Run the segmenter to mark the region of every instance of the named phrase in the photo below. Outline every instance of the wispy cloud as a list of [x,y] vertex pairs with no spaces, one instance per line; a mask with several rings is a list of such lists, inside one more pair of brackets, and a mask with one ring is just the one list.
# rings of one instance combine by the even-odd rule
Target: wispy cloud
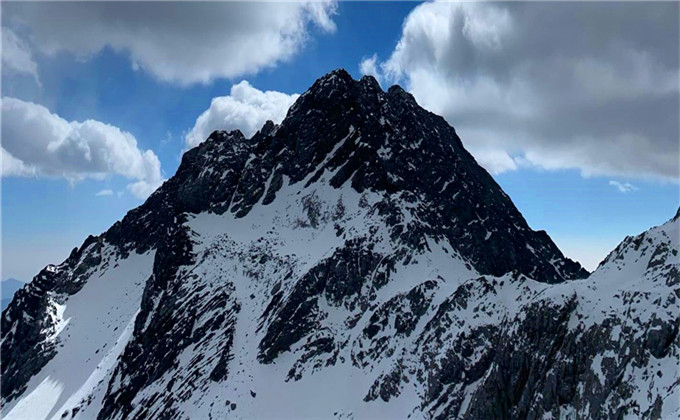
[[113,195],[113,191],[110,189],[105,189],[100,191],[95,194],[97,196],[109,196]]
[[639,188],[629,183],[622,183],[617,181],[611,180],[610,179],[609,184],[610,185],[615,187],[622,193],[626,193],[639,190]]
[[377,54],[373,54],[372,56],[366,57],[360,62],[359,67],[361,74],[365,75],[369,75],[375,77],[378,82],[382,85],[384,81],[383,75],[379,68],[378,59]]
[[3,71],[7,73],[26,74],[33,76],[37,84],[41,85],[38,73],[38,69],[29,45],[17,36],[15,32],[7,28],[3,27],[1,31],[2,37],[2,44],[3,48],[2,57]]

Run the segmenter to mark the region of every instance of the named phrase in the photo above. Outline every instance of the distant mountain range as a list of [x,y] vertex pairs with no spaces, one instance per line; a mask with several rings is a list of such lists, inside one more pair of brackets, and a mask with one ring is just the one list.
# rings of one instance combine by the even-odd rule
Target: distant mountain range
[[322,77],[294,103],[280,126],[268,121],[250,140],[238,131],[214,131],[206,141],[185,153],[177,172],[141,205],[99,236],[91,236],[62,263],[45,267],[2,313],[2,417],[7,419],[240,418],[433,418],[437,419],[678,418],[680,414],[680,298],[679,213],[662,225],[625,240],[591,274],[562,254],[546,232],[532,230],[511,200],[465,149],[455,130],[444,119],[421,108],[412,96],[396,85],[384,92],[372,76],[356,81],[342,69]]

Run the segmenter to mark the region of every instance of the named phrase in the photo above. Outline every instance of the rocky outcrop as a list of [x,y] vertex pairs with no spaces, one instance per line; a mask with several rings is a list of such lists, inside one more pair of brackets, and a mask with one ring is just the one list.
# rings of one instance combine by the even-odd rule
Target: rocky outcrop
[[[60,266],[49,266],[18,294],[2,316],[2,417],[125,418],[243,418],[280,416],[356,418],[370,417],[477,418],[670,418],[679,415],[678,396],[680,265],[677,217],[636,237],[626,238],[591,275],[560,252],[545,232],[533,231],[493,178],[472,159],[453,129],[442,118],[420,108],[411,95],[396,86],[384,92],[370,76],[356,81],[339,69],[319,79],[297,100],[280,126],[269,122],[249,140],[239,132],[214,132],[204,143],[185,153],[177,173],[137,208],[98,237],[91,237]],[[140,295],[120,293],[119,300],[86,301],[96,288],[124,288]]]

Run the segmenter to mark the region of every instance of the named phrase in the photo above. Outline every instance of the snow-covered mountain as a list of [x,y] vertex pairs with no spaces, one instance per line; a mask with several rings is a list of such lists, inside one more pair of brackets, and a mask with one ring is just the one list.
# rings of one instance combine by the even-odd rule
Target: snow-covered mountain
[[215,132],[205,142],[184,154],[179,171],[144,203],[100,236],[91,236],[60,265],[45,267],[2,314],[2,418],[415,418],[677,418],[680,413],[680,340],[678,336],[680,287],[679,216],[635,238],[627,238],[592,275],[562,254],[545,232],[531,230],[510,199],[464,148],[454,129],[441,118],[420,108],[411,95],[395,85],[385,93],[371,76],[355,81],[342,69],[322,77],[297,100],[280,126],[269,122],[249,140],[239,132]]

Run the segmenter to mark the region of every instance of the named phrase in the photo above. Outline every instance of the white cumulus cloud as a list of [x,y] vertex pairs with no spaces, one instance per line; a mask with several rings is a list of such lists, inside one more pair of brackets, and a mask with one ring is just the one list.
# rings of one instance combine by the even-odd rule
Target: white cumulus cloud
[[312,1],[308,2],[77,2],[3,3],[4,20],[21,22],[31,29],[31,36],[36,48],[49,55],[65,51],[85,59],[107,47],[129,55],[133,68],[145,70],[160,80],[182,84],[207,83],[217,78],[232,78],[255,73],[265,68],[271,68],[295,55],[308,42],[313,26],[324,32],[333,32],[336,28],[333,18],[336,10],[335,1]]
[[62,177],[72,182],[76,182],[87,178],[102,179],[108,175],[120,175],[136,181],[129,186],[130,191],[139,198],[145,198],[163,182],[160,161],[153,151],[140,149],[134,136],[114,126],[93,120],[87,120],[83,122],[68,121],[53,113],[43,106],[13,98],[5,97],[2,101],[2,176]]
[[250,137],[262,127],[268,119],[278,124],[284,119],[289,108],[299,96],[298,94],[287,94],[275,91],[262,91],[255,88],[246,81],[241,81],[231,87],[230,95],[213,98],[210,107],[198,117],[194,126],[185,137],[186,143],[189,147],[193,147],[202,142],[215,130],[231,130],[238,129],[242,131],[246,137]]
[[514,170],[519,162],[544,169],[577,169],[585,176],[618,176],[678,181],[680,177],[679,142],[680,87],[677,43],[669,42],[680,37],[678,3],[532,2],[486,3],[429,2],[418,6],[405,18],[400,39],[389,57],[380,63],[373,55],[359,64],[364,74],[377,74],[385,81],[404,84],[421,105],[445,117],[457,130],[465,144],[477,159],[493,171]]

